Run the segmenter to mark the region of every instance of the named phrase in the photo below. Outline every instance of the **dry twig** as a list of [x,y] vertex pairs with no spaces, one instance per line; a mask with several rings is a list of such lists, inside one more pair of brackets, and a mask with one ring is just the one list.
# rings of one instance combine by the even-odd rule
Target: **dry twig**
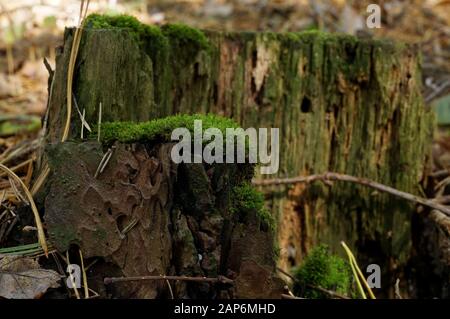
[[140,281],[166,280],[174,280],[180,281],[199,282],[219,283],[228,284],[233,284],[234,281],[224,276],[212,277],[199,277],[177,276],[166,276],[163,275],[159,276],[147,276],[125,277],[108,277],[104,278],[104,282],[106,285],[119,282]]
[[440,204],[433,200],[427,199],[405,192],[396,189],[364,178],[360,178],[343,174],[328,172],[323,174],[319,174],[289,178],[258,180],[253,180],[253,184],[259,186],[286,185],[300,183],[311,183],[317,181],[341,181],[354,183],[373,188],[379,191],[393,195],[412,202],[438,210],[450,217],[450,208]]

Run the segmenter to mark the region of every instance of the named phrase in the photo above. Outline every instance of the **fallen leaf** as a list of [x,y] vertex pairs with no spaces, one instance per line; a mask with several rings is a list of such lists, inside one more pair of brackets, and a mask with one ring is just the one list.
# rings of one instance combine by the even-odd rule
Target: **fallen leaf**
[[35,299],[39,298],[50,288],[56,288],[60,287],[60,279],[63,277],[53,270],[46,269],[42,269],[36,260],[32,258],[12,257],[3,257],[0,261],[0,298],[15,299]]

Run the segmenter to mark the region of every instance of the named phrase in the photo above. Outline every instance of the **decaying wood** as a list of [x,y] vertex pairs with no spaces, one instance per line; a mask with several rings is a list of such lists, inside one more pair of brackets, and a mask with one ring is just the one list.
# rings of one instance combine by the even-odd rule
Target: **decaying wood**
[[[424,107],[421,95],[420,65],[415,48],[383,41],[312,32],[287,34],[204,32],[210,48],[199,47],[194,40],[185,39],[181,46],[176,36],[165,35],[169,47],[150,46],[151,38],[139,43],[129,31],[120,29],[94,30],[85,27],[83,31],[74,73],[73,90],[80,109],[86,109],[84,120],[91,126],[97,124],[100,102],[102,106],[102,121],[145,121],[179,113],[214,113],[234,118],[244,127],[280,127],[280,168],[278,176],[258,176],[266,178],[312,175],[332,170],[350,176],[362,176],[414,196],[419,194],[419,184],[422,180],[434,123],[432,112]],[[363,263],[375,259],[387,273],[395,264],[398,270],[405,266],[411,254],[411,223],[413,207],[401,199],[383,194],[373,196],[369,190],[361,190],[351,182],[331,189],[317,183],[308,188],[298,183],[292,188],[281,188],[279,192],[267,194],[267,203],[278,222],[278,241],[281,248],[280,266],[286,270],[300,261],[312,245],[321,242],[329,244],[334,251],[340,251],[339,242],[345,240]],[[52,143],[62,140],[67,116],[67,73],[75,30],[67,29],[64,43],[58,52],[49,113],[47,142]],[[78,139],[82,125],[77,113],[71,115],[71,125],[67,138]],[[287,247],[293,247],[292,254],[287,254]]]

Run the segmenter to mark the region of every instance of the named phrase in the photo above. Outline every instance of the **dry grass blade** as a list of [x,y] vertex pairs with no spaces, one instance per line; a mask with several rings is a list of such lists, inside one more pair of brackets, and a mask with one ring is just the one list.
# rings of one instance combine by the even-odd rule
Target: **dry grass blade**
[[43,227],[41,219],[38,210],[36,206],[32,195],[26,186],[20,178],[13,172],[7,167],[0,163],[0,170],[6,172],[8,175],[10,177],[21,186],[30,204],[32,211],[34,215],[36,225],[38,232],[38,240],[46,256],[48,256],[48,248]]
[[400,280],[401,279],[397,278],[395,284],[395,298],[398,299],[403,299],[403,298],[400,293],[400,289],[399,284],[400,284]]
[[[14,172],[15,172],[21,168],[24,167],[29,164],[32,163],[33,160],[31,159],[29,159],[9,169]],[[7,176],[7,173],[3,172],[1,172],[0,175],[0,177]]]
[[[1,248],[0,251],[0,258],[7,256],[33,257],[39,257],[43,255],[45,255],[41,246],[40,247],[40,243],[35,243],[37,244],[31,244],[13,247]],[[49,252],[50,254],[56,251],[53,247],[49,246]]]
[[6,151],[1,155],[0,156],[0,164],[4,164],[8,162],[21,157],[29,153],[34,151],[40,147],[40,141],[39,139],[35,139],[35,140],[23,142],[11,148]]
[[101,160],[94,175],[94,178],[98,178],[99,174],[101,174],[108,163],[112,155],[112,149],[110,148],[104,155]]
[[37,193],[42,186],[50,172],[50,169],[47,163],[46,163],[31,189],[31,194],[34,195]]
[[3,189],[2,194],[0,197],[0,206],[2,204],[5,198],[6,194],[6,190],[4,190]]
[[362,286],[356,269],[352,259],[350,250],[348,248],[344,242],[340,242],[343,247],[348,257],[350,266],[356,283],[357,285],[358,290],[361,295],[362,299],[367,299],[367,297]]
[[89,290],[87,282],[87,279],[86,270],[84,266],[84,263],[82,251],[79,248],[79,253],[81,262],[81,266],[83,277],[83,283],[85,295],[85,299],[89,299]]
[[[84,138],[84,125],[82,125],[81,128],[81,140],[85,139]],[[85,110],[83,107],[82,117],[84,120],[85,116]]]
[[99,105],[99,109],[98,122],[98,138],[97,136],[98,142],[100,142],[101,136],[101,130],[102,114],[102,104],[100,101]]
[[14,180],[9,176],[8,177],[9,181],[12,189],[15,195],[18,200],[27,204],[27,205],[29,204],[28,200],[27,200],[19,189],[18,189],[16,184]]
[[[85,1],[82,0],[80,11],[80,20],[81,22],[78,28],[76,28],[73,40],[68,69],[67,84],[67,94],[66,98],[67,106],[66,122],[61,140],[62,142],[66,141],[69,135],[71,118],[72,110],[72,87],[73,79],[75,64],[81,40],[81,36],[85,21],[85,18],[87,14],[90,0],[86,2],[86,6],[84,5]],[[83,13],[83,9],[85,10]]]
[[170,283],[169,280],[166,280],[166,283],[168,287],[171,298],[172,299],[174,299],[174,296],[172,288]]
[[27,187],[30,187],[31,182],[34,170],[34,166],[32,160],[28,165],[27,173],[26,174],[24,183],[25,183]]
[[[77,299],[81,299],[76,285],[75,279],[72,272],[69,272],[69,277],[71,281],[72,285],[73,288]],[[69,265],[70,265],[70,263],[69,254],[67,250],[66,253],[66,264]]]
[[369,295],[371,299],[376,299],[376,298],[366,280],[356,261],[356,259],[348,246],[342,240],[341,244],[346,252],[350,260],[350,263],[352,267],[352,269],[356,270],[357,274],[361,280],[361,281],[368,292]]
[[92,131],[89,125],[85,119],[85,111],[83,108],[83,113],[81,112],[79,108],[74,94],[73,95],[73,102],[78,113],[80,117],[81,123],[82,121],[82,125],[81,129],[85,128],[84,127],[90,132]]

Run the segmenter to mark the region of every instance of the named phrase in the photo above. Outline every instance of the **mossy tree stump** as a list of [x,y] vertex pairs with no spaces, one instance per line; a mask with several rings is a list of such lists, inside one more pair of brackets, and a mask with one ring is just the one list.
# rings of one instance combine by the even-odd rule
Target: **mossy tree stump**
[[[179,126],[192,128],[194,117],[203,120],[205,127],[238,126],[233,121],[213,116],[176,116],[139,124],[131,123],[112,123],[103,125],[102,144],[94,139],[67,141],[63,143],[49,143],[46,148],[46,155],[51,172],[45,190],[45,219],[50,242],[61,252],[69,250],[73,244],[81,249],[85,258],[99,260],[91,271],[90,285],[100,292],[101,296],[151,298],[171,297],[165,281],[129,283],[116,283],[110,290],[94,277],[176,275],[180,276],[211,277],[225,276],[235,281],[233,286],[200,282],[185,283],[181,281],[172,283],[172,292],[176,298],[280,298],[284,284],[276,273],[277,251],[274,238],[274,221],[264,207],[263,196],[249,183],[255,171],[252,164],[238,164],[174,163],[171,159],[171,151],[174,143],[167,139],[173,129]],[[108,160],[103,169],[98,169],[106,153]]]
[[[101,102],[103,121],[129,121],[140,122],[179,113],[213,113],[233,118],[243,127],[280,127],[281,156],[278,177],[298,176],[333,171],[372,179],[407,192],[418,193],[426,159],[434,121],[431,111],[425,108],[421,99],[419,61],[414,48],[391,42],[312,32],[278,34],[245,32],[232,33],[208,31],[204,32],[178,25],[170,25],[160,28],[143,25],[127,17],[111,18],[93,15],[86,23],[76,64],[73,88],[79,107],[86,110],[86,120],[95,127]],[[331,187],[315,184],[307,188],[301,185],[288,189],[280,188],[267,195],[267,202],[278,221],[278,238],[281,249],[280,264],[284,269],[298,263],[311,246],[319,242],[328,243],[335,252],[342,252],[338,242],[345,240],[364,264],[375,261],[386,272],[401,271],[409,256],[411,241],[410,224],[413,208],[409,203],[350,184],[341,184]],[[47,140],[51,143],[59,140],[65,123],[67,70],[74,31],[67,28],[63,45],[59,50],[50,106]],[[79,138],[81,123],[77,112],[73,112],[70,138]]]

